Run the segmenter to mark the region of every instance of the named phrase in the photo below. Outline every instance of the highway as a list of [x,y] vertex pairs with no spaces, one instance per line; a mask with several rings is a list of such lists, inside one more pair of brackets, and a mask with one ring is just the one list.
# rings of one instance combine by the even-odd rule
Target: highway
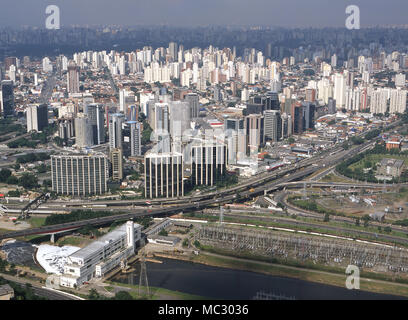
[[[317,156],[303,160],[286,170],[276,171],[250,179],[243,183],[221,191],[203,195],[193,196],[188,199],[176,199],[178,206],[172,206],[148,209],[135,209],[133,213],[127,213],[105,217],[79,221],[51,226],[47,226],[0,234],[0,239],[11,238],[39,234],[48,234],[77,229],[86,225],[97,226],[111,223],[118,220],[125,220],[145,216],[165,216],[183,211],[204,209],[206,207],[228,203],[239,200],[240,201],[278,189],[283,185],[289,182],[299,180],[320,170],[336,165],[347,157],[351,157],[373,146],[377,139],[358,145],[346,150],[339,146],[322,153]],[[110,200],[112,201],[79,202],[78,205],[88,204],[127,205],[133,205],[137,203],[146,203],[146,200]],[[162,199],[163,202],[170,203],[169,199]]]
[[[189,201],[179,205],[160,208],[144,209],[136,209],[137,212],[79,221],[51,226],[47,226],[0,234],[0,239],[11,238],[40,234],[48,234],[77,229],[87,225],[95,226],[107,224],[119,220],[125,220],[145,216],[165,216],[183,211],[202,209],[209,206],[225,204],[234,201],[247,199],[260,194],[264,194],[265,190],[270,190],[277,189],[279,185],[292,181],[303,178],[329,165],[336,161],[341,157],[353,155],[365,149],[372,141],[348,150],[342,151],[322,159],[318,165],[303,164],[279,173],[281,175],[287,172],[283,177],[277,178],[275,173],[272,177],[263,177],[256,183],[260,185],[256,187],[253,183],[249,184],[247,183],[216,193],[214,198],[208,195],[200,195],[201,199],[196,202],[194,198]],[[97,204],[106,203],[102,201],[97,201]],[[238,192],[240,190],[250,188],[249,190]],[[272,178],[273,182],[269,182]],[[115,203],[120,201],[113,201]]]

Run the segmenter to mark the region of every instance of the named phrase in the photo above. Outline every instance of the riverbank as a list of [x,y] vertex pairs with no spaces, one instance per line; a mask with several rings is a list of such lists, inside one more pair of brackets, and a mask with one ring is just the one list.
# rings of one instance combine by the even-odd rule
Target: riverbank
[[[168,258],[177,260],[181,260],[210,266],[226,268],[236,270],[249,271],[274,276],[292,278],[305,281],[345,288],[346,274],[337,273],[285,265],[243,258],[236,257],[201,251],[199,255],[190,257],[178,255],[155,254],[156,257]],[[381,280],[366,278],[360,278],[360,290],[376,293],[407,297],[408,299],[408,284],[397,283]]]

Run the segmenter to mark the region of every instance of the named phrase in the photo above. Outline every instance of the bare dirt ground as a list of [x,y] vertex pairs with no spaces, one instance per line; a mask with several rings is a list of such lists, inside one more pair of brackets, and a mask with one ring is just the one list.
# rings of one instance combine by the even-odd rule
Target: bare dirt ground
[[9,219],[11,217],[4,216],[0,216],[0,229],[2,229],[14,231],[22,230],[30,228],[31,226],[28,222],[24,221],[17,221],[19,222],[15,224],[14,222]]

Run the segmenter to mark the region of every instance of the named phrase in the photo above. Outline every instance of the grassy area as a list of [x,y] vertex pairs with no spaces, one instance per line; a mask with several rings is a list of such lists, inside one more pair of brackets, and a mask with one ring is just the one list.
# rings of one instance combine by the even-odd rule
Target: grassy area
[[82,247],[92,242],[92,240],[83,238],[84,237],[70,236],[66,236],[59,239],[58,238],[57,244],[60,246],[68,245]]
[[332,173],[330,174],[325,176],[320,180],[323,182],[331,182],[346,183],[351,181],[350,179],[346,179],[336,175]]
[[390,158],[395,159],[404,160],[404,163],[407,167],[408,163],[408,156],[404,155],[390,154],[389,155],[385,154],[369,154],[359,161],[350,165],[349,168],[354,169],[361,168],[359,169],[364,169],[364,162],[369,161],[374,165],[379,162],[384,158]]
[[[202,252],[199,256],[194,257],[192,261],[203,264],[249,271],[262,273],[276,276],[280,276],[293,278],[330,285],[345,287],[346,276],[345,271],[338,267],[339,273],[315,270],[309,270],[303,267],[304,268],[274,264],[269,264],[258,261],[248,261],[238,260],[233,257],[225,256],[213,256]],[[377,282],[367,279],[360,279],[360,288],[361,290],[408,297],[408,285],[389,282]],[[361,276],[365,277],[373,273],[362,273]],[[315,269],[319,269],[319,266],[315,266]],[[373,277],[378,278],[378,276]]]
[[[203,300],[207,299],[207,298],[196,295],[166,289],[157,287],[150,287],[149,285],[149,289],[152,296],[149,298],[152,300],[170,299],[185,300]],[[131,288],[132,289],[129,293],[136,299],[140,299],[141,297],[139,294],[139,286],[135,285],[120,283],[111,281],[107,281],[107,283],[114,285]],[[144,286],[141,288],[145,290]]]
[[31,225],[33,228],[37,228],[43,226],[45,222],[45,219],[47,218],[41,217],[30,217],[28,221]]

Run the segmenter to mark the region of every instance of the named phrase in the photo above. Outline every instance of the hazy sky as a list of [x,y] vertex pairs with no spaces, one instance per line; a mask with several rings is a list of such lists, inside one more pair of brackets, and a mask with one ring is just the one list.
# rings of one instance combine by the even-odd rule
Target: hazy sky
[[58,5],[61,11],[61,25],[66,26],[74,24],[81,25],[109,24],[130,25],[147,25],[164,24],[182,26],[191,26],[215,24],[220,25],[263,25],[293,27],[303,26],[320,27],[329,26],[344,27],[346,18],[345,9],[349,4],[359,5],[361,16],[361,27],[388,24],[408,24],[408,0],[0,0],[0,26],[19,26],[23,25],[38,26],[45,26],[45,8],[49,5]]

